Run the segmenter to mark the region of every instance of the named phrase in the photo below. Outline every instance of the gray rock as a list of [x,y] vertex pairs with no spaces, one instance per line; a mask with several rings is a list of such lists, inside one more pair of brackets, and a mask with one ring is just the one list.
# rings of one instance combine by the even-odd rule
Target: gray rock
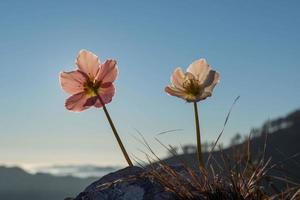
[[173,194],[165,190],[163,186],[156,182],[149,176],[147,176],[147,170],[137,167],[128,167],[109,174],[103,177],[90,185],[73,200],[171,200],[176,198]]

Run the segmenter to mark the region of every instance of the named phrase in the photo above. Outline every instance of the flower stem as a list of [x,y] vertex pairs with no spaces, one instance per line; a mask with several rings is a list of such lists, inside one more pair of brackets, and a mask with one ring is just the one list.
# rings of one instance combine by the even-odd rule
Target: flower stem
[[126,160],[129,166],[133,166],[132,162],[129,157],[127,152],[119,136],[112,120],[109,114],[105,105],[105,104],[100,96],[101,95],[97,95],[97,96],[99,100],[103,106],[103,109],[110,125],[115,137],[116,138],[119,145]]
[[200,168],[205,169],[201,147],[201,140],[200,131],[199,118],[198,111],[197,102],[194,102],[194,106],[195,120],[196,131],[197,143],[197,152],[198,160]]

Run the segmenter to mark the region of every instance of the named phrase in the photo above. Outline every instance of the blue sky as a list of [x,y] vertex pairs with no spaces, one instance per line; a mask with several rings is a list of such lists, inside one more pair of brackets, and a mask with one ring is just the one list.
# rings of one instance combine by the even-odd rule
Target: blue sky
[[153,141],[158,132],[173,129],[184,129],[182,131],[158,137],[163,143],[174,145],[195,143],[192,105],[173,97],[166,95],[163,90],[174,68],[178,66],[185,68],[194,60],[203,57],[221,74],[221,82],[215,89],[213,96],[200,104],[202,140],[213,141],[222,127],[228,109],[236,96],[240,95],[241,99],[235,108],[222,140],[226,144],[235,132],[247,134],[252,126],[259,127],[266,119],[284,115],[299,107],[300,39],[300,24],[299,1],[142,1],[119,1],[0,1],[0,51],[1,69],[0,90],[0,163],[28,165],[67,164],[76,164],[121,165],[125,164],[102,110],[93,109],[80,113],[70,113],[64,107],[64,102],[67,95],[60,88],[57,75],[61,70],[69,71],[74,69],[74,61],[80,49],[88,49],[98,55],[102,61],[111,57],[118,61],[120,73],[116,82],[117,92],[112,102],[108,107],[116,126],[130,153],[142,157],[138,149],[143,147],[134,139],[135,129],[140,130],[161,156],[165,155],[164,149]]

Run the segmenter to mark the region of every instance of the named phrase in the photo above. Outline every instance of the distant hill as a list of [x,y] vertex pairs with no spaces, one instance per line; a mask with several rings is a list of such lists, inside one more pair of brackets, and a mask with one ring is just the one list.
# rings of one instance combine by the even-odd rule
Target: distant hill
[[[296,180],[298,182],[300,182],[300,156],[298,156],[285,162],[285,160],[296,154],[300,153],[300,146],[298,143],[300,140],[300,110],[291,113],[284,117],[272,120],[264,123],[262,127],[258,129],[253,129],[252,133],[251,146],[251,153],[254,158],[256,158],[262,154],[264,145],[267,137],[267,146],[265,156],[265,158],[272,158],[272,163],[283,162],[282,167],[285,173]],[[170,164],[175,164],[184,161],[190,165],[195,167],[196,161],[196,153],[186,153],[180,155],[167,158],[165,161]],[[224,153],[230,156],[234,149],[241,149],[244,144],[245,147],[245,141],[241,141],[240,143],[232,146],[223,150]],[[220,151],[215,151],[213,155],[218,159],[220,158]],[[205,161],[207,158],[209,153],[205,153],[204,155]]]
[[123,167],[117,166],[105,166],[85,165],[53,165],[51,166],[43,166],[39,167],[31,168],[30,172],[39,173],[50,174],[56,176],[71,176],[80,178],[95,177],[101,177],[107,174],[115,171],[122,168]]
[[20,168],[14,167],[0,167],[0,199],[3,200],[61,200],[65,198],[71,196],[75,196],[93,181],[97,180],[97,178],[76,178],[69,176],[62,177],[58,177],[47,174],[39,174],[33,175],[26,172]]

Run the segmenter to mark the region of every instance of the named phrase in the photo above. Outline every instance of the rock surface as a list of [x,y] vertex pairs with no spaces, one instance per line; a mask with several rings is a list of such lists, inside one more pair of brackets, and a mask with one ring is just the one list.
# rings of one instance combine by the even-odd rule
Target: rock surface
[[160,184],[156,182],[150,177],[146,175],[148,173],[144,169],[137,167],[128,167],[109,174],[103,177],[90,185],[82,192],[75,198],[68,198],[64,200],[167,200],[176,199],[176,197],[171,193],[165,190]]

